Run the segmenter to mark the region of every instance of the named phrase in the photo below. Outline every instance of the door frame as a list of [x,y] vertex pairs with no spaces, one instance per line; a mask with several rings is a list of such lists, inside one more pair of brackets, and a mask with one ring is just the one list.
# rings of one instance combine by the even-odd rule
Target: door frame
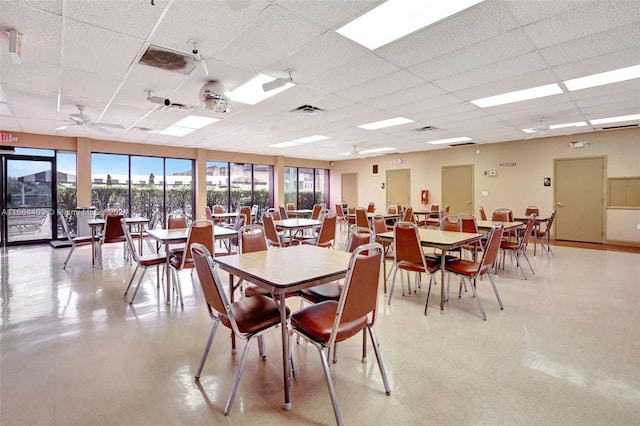
[[[0,154],[0,180],[2,180],[2,185],[0,197],[0,213],[2,213],[2,219],[0,219],[0,231],[3,247],[33,244],[39,244],[53,240],[57,238],[57,168],[56,157],[37,156],[17,154]],[[8,209],[7,204],[8,184],[8,160],[49,162],[51,169],[51,197],[50,216],[51,238],[16,241],[8,242],[8,222],[5,213]]]

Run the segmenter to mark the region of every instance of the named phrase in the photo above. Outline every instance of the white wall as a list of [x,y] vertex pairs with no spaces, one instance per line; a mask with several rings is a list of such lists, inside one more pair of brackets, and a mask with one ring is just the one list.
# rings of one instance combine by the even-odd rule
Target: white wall
[[[487,211],[500,207],[509,207],[515,212],[524,212],[527,205],[538,205],[541,215],[547,215],[553,210],[554,196],[554,159],[605,156],[606,177],[621,177],[640,176],[640,129],[614,130],[567,136],[537,138],[528,140],[447,148],[407,154],[394,154],[378,157],[335,162],[331,174],[331,205],[341,201],[340,186],[342,173],[358,173],[358,204],[365,207],[369,201],[374,201],[380,212],[386,207],[385,192],[380,186],[385,180],[386,169],[411,169],[411,203],[415,210],[420,209],[420,189],[429,189],[429,202],[441,202],[441,166],[473,164],[474,168],[474,215],[479,205],[483,205]],[[640,245],[640,232],[636,228],[636,224],[640,224],[640,208],[634,209],[606,209],[605,237],[608,242]],[[569,149],[570,141],[589,141],[592,146],[582,149]],[[379,164],[380,176],[371,176],[372,164]],[[497,177],[484,176],[486,170],[497,170]],[[552,186],[545,187],[542,180],[546,177],[552,178]],[[391,159],[401,159],[403,164],[393,165]],[[500,166],[501,163],[516,163],[516,166]],[[488,196],[482,196],[483,191],[488,192]]]

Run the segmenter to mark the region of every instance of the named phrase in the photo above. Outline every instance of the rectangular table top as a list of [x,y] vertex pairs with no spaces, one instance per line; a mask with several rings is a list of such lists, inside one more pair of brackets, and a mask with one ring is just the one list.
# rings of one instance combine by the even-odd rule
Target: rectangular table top
[[[154,229],[148,231],[149,236],[166,244],[172,244],[186,242],[188,232],[188,228],[175,228],[173,229]],[[233,229],[215,225],[214,228],[214,238],[225,239],[235,237],[238,235],[238,231]]]
[[[418,230],[421,244],[432,247],[445,249],[452,248],[477,240],[483,236],[483,234],[477,233],[470,233],[450,231],[443,231],[435,229],[429,229],[419,228]],[[393,241],[394,237],[394,231],[388,231],[390,232],[381,233],[376,236],[388,241]]]
[[277,228],[284,228],[289,229],[293,228],[295,229],[312,227],[321,225],[322,223],[321,221],[317,220],[302,218],[291,218],[293,219],[275,220],[274,223]]
[[349,252],[318,247],[310,245],[299,245],[290,247],[212,258],[221,268],[235,276],[259,285],[275,294],[290,292],[333,281],[345,277],[351,256]]

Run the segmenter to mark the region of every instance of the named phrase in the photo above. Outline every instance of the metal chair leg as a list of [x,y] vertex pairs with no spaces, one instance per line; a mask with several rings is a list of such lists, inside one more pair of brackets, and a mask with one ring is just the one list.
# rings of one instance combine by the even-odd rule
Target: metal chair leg
[[235,376],[234,381],[231,392],[227,401],[224,412],[225,416],[229,415],[230,410],[233,402],[234,397],[238,387],[243,371],[250,344],[254,336],[251,336],[247,341],[244,348],[238,369]]
[[214,324],[211,329],[209,337],[198,368],[195,378],[197,381],[200,377],[201,373],[209,352],[212,343],[218,327],[220,321],[215,320]]

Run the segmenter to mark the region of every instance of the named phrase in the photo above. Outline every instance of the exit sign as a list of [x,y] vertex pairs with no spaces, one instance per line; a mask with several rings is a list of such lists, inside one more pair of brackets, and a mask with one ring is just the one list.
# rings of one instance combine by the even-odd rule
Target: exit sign
[[0,141],[3,142],[13,142],[17,141],[17,137],[15,137],[12,135],[8,133],[0,133]]

